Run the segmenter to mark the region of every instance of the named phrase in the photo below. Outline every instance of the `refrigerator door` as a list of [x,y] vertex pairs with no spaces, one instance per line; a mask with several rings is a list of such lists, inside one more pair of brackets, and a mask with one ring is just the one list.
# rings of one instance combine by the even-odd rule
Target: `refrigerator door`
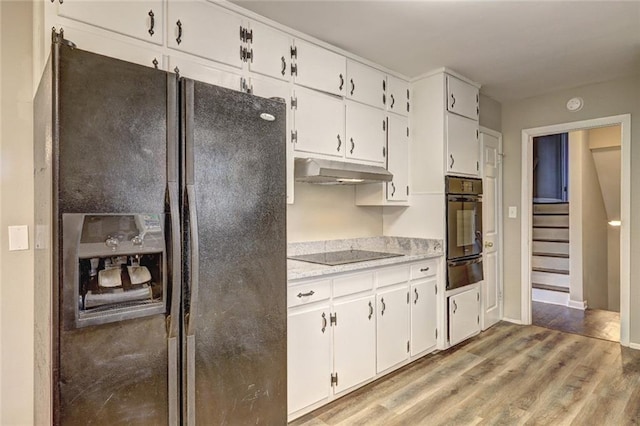
[[[180,308],[174,298],[179,296],[179,289],[171,291],[180,272],[177,238],[177,170],[168,170],[167,164],[177,167],[177,151],[175,110],[177,95],[175,78],[164,72],[55,44],[53,73],[54,131],[53,141],[54,169],[53,176],[54,214],[63,234],[54,236],[54,242],[62,244],[53,253],[62,273],[53,279],[60,287],[60,315],[54,319],[58,330],[58,367],[54,369],[54,384],[58,392],[55,409],[56,423],[66,425],[109,424],[165,424],[178,419],[177,337],[177,325],[171,321],[171,307]],[[166,255],[155,256],[164,271],[147,273],[132,253],[119,252],[124,245],[147,250],[144,235],[124,235],[116,247],[109,246],[121,237],[115,234],[101,246],[103,250],[111,248],[119,254],[110,259],[108,255],[94,265],[101,270],[106,262],[121,269],[122,278],[128,276],[132,285],[159,274],[164,280],[160,310],[132,319],[89,324],[79,328],[76,319],[78,297],[72,271],[78,271],[77,242],[82,242],[81,221],[67,220],[88,215],[122,217],[128,227],[143,214],[165,221],[153,231],[164,230]],[[120,282],[116,274],[103,274],[103,287],[117,287]],[[172,344],[167,324],[175,329]]]
[[185,292],[184,375],[186,424],[287,424],[286,395],[286,247],[285,104],[185,79],[181,82],[185,143],[184,236],[187,258],[185,265]]

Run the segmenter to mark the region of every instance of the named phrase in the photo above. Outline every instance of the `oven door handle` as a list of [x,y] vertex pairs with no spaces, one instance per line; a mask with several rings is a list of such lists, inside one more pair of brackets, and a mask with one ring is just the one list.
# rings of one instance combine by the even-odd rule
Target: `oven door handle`
[[459,260],[450,260],[447,262],[449,266],[453,267],[458,266],[462,266],[481,263],[482,261],[482,256],[479,256],[471,259]]
[[448,197],[448,201],[467,202],[475,203],[480,202],[481,202],[481,197],[477,196],[455,196],[451,195]]

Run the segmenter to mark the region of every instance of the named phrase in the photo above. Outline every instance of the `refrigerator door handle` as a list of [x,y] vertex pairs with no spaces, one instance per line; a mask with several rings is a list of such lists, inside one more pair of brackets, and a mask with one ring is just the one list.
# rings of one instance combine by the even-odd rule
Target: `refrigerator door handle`
[[186,184],[187,194],[187,205],[190,225],[189,229],[190,235],[190,277],[189,296],[190,304],[188,313],[186,319],[186,324],[187,336],[193,336],[195,333],[195,321],[197,313],[198,301],[199,273],[199,254],[198,229],[195,187],[191,184]]
[[180,228],[180,220],[178,202],[178,184],[170,181],[168,187],[168,192],[171,226],[171,260],[172,266],[170,295],[171,299],[167,321],[167,330],[169,339],[178,336],[180,300],[181,266]]

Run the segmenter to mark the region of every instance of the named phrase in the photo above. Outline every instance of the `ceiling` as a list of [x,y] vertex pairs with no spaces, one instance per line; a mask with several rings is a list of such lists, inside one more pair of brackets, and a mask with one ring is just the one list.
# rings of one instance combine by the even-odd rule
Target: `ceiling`
[[237,5],[348,51],[412,78],[434,69],[446,66],[481,84],[483,93],[499,101],[520,99],[587,84],[640,74],[640,1],[440,1],[296,0],[282,1],[260,0],[233,0]]

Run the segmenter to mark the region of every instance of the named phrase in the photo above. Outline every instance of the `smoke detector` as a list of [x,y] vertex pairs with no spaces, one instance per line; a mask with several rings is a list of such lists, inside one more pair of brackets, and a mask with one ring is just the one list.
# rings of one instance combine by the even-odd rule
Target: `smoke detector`
[[578,111],[582,109],[584,105],[584,100],[580,97],[575,97],[568,100],[566,106],[567,110],[574,112]]

